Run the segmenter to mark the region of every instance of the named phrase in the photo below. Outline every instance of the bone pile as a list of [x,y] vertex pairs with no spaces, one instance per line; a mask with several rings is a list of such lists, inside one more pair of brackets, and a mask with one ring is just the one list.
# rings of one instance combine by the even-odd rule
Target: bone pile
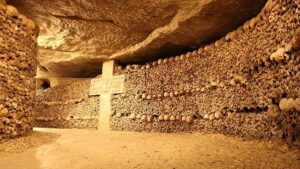
[[186,54],[158,60],[144,65],[128,65],[124,67],[116,67],[116,74],[126,74],[125,87],[126,93],[114,96],[112,101],[114,113],[111,118],[111,127],[115,130],[156,131],[166,132],[193,131],[215,132],[255,138],[274,138],[295,141],[300,139],[300,70],[300,0],[269,0],[263,10],[254,18],[248,21],[236,30],[227,34],[224,38],[197,50]]
[[55,87],[50,88],[40,91],[38,91],[37,96],[36,108],[35,119],[35,126],[39,127],[62,128],[97,128],[98,123],[98,119],[99,105],[100,104],[99,97],[95,96],[89,96],[90,79],[80,80],[64,80],[65,82]]
[[28,19],[23,15],[18,13],[18,11],[14,7],[0,3],[0,142],[5,139],[14,138],[25,134],[32,131],[33,121],[33,109],[35,94],[35,82],[34,78],[36,69],[36,64],[37,44],[36,42],[38,34],[38,29],[32,21]]

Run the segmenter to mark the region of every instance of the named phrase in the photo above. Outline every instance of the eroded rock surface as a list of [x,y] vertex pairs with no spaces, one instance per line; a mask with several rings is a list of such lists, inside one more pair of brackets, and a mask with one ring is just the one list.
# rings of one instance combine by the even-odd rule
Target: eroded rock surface
[[184,52],[203,45],[222,36],[240,25],[246,20],[256,15],[260,11],[266,0],[225,0],[221,1],[215,0],[149,0],[141,1],[133,0],[129,1],[111,0],[107,1],[87,0],[14,0],[8,0],[7,3],[12,4],[36,22],[40,27],[40,34],[38,42],[40,47],[38,59],[41,65],[48,69],[51,73],[56,73],[63,76],[78,76],[87,75],[93,73],[99,73],[101,63],[105,60],[113,58],[125,63],[150,60],[160,56],[173,55]]

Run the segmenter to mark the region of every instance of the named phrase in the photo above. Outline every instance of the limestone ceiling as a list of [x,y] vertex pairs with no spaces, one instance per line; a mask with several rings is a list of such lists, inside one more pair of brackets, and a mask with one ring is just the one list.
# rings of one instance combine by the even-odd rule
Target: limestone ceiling
[[266,0],[155,0],[21,0],[7,0],[7,3],[16,6],[19,10],[37,23],[40,28],[40,35],[38,41],[40,49],[38,57],[39,63],[51,72],[64,76],[79,76],[90,75],[99,72],[102,61],[110,59],[116,59],[125,63],[145,61],[155,59],[159,57],[173,55],[191,50],[222,36],[240,25],[246,20],[256,15],[261,9]]

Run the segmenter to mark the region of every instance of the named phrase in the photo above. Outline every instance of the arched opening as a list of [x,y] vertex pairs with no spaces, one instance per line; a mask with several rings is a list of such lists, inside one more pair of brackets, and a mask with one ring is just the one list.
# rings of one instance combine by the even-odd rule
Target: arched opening
[[43,88],[41,89],[45,89],[50,88],[50,81],[46,80],[44,80],[41,87]]
[[47,89],[51,87],[51,84],[49,80],[47,79],[36,79],[36,89],[39,90],[43,90]]

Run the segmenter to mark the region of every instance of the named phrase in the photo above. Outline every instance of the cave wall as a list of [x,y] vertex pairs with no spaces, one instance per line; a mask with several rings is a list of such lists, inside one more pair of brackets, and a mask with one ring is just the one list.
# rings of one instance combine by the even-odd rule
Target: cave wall
[[111,117],[111,128],[115,130],[154,131],[166,132],[193,131],[215,132],[255,138],[275,138],[293,141],[299,139],[300,123],[299,111],[300,103],[300,53],[297,49],[297,36],[299,37],[300,31],[296,31],[299,27],[300,0],[269,0],[263,10],[254,18],[216,42],[192,52],[182,55],[159,60],[143,65],[129,65],[115,68],[116,74],[125,74],[126,78],[125,85],[126,92],[122,95],[115,95],[112,102],[114,113]]
[[95,96],[89,96],[90,80],[89,78],[85,79],[73,78],[57,78],[50,80],[51,84],[54,80],[55,82],[55,86],[45,89],[41,89],[37,91],[37,97],[35,119],[35,126],[38,127],[63,128],[97,128],[98,123],[98,119],[99,105],[100,104],[99,97]]
[[32,131],[33,121],[33,107],[35,95],[35,82],[34,78],[36,71],[37,39],[38,33],[38,29],[32,21],[28,19],[23,15],[19,14],[17,10],[14,7],[5,5],[0,2],[0,142],[6,139],[13,138],[23,135]]

